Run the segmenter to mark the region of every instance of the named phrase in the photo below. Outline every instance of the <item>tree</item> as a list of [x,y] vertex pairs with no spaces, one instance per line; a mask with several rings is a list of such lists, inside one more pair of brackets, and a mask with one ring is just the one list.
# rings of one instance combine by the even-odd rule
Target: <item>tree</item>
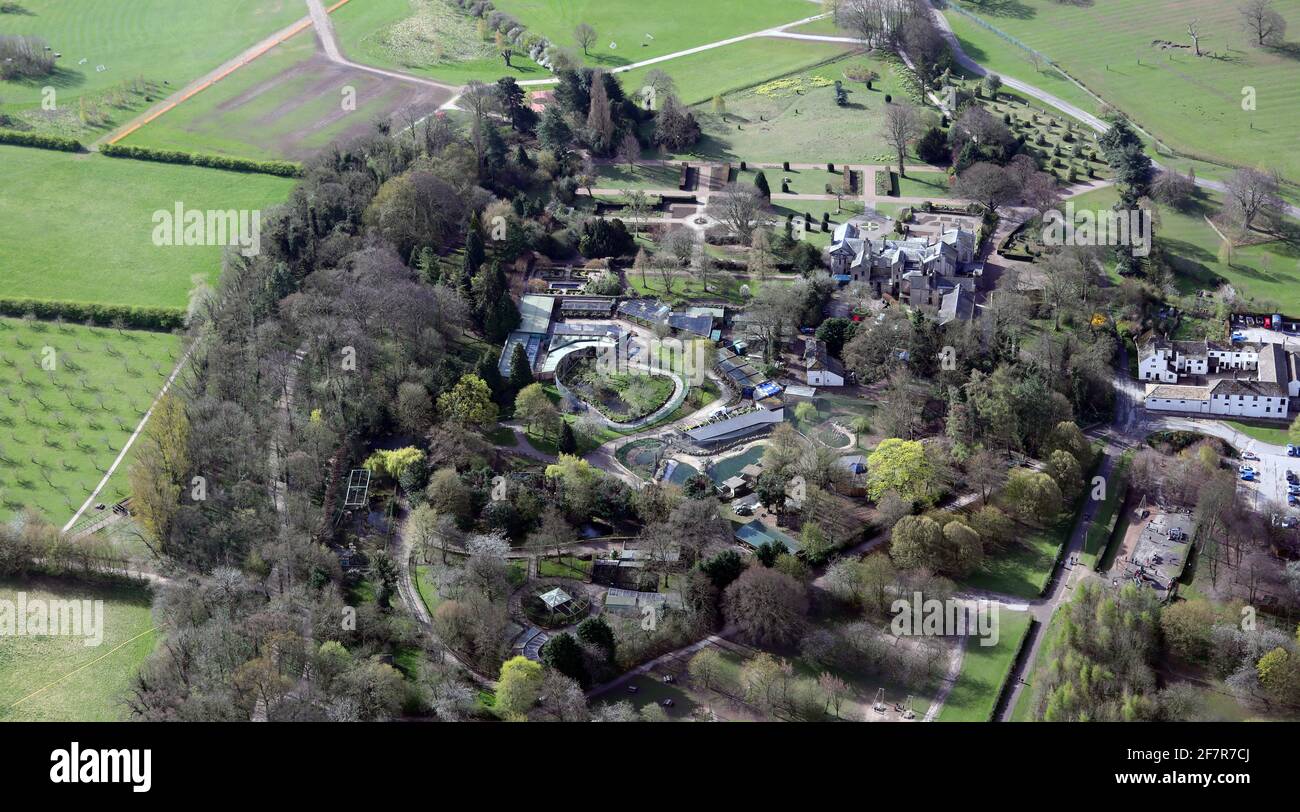
[[1014,200],[1020,195],[1020,189],[1013,175],[1004,168],[993,163],[982,162],[974,164],[958,175],[954,190],[956,196],[982,203],[990,213],[995,213],[998,207]]
[[1255,44],[1260,47],[1279,45],[1283,41],[1286,29],[1286,20],[1272,6],[1271,0],[1249,0],[1239,9],[1243,26],[1255,40]]
[[1263,213],[1272,213],[1282,206],[1278,190],[1280,181],[1275,171],[1244,168],[1236,170],[1226,183],[1226,189],[1234,211],[1241,220],[1243,230],[1249,231],[1255,218]]
[[517,718],[525,718],[527,714],[536,704],[543,679],[542,665],[521,655],[504,662],[502,666],[496,692],[495,707],[508,717]]
[[584,55],[589,55],[589,49],[595,43],[597,36],[596,30],[589,24],[584,22],[578,24],[573,31],[575,41],[583,50]]
[[644,77],[645,86],[652,89],[656,97],[666,96],[673,93],[675,89],[675,82],[668,73],[658,68],[652,68]]
[[889,552],[894,564],[903,569],[940,569],[943,562],[944,554],[943,548],[945,542],[943,528],[933,519],[927,516],[905,516],[896,523],[892,532]]
[[614,145],[615,126],[612,108],[605,82],[605,74],[601,71],[595,71],[591,78],[590,104],[587,117],[587,127],[589,143],[594,154],[605,155]]
[[1077,459],[1067,451],[1058,450],[1052,452],[1048,458],[1046,468],[1047,472],[1057,484],[1066,503],[1071,502],[1082,492],[1084,486],[1082,470]]
[[538,129],[538,136],[543,147],[555,151],[565,150],[573,143],[573,134],[559,105],[548,105],[542,115],[541,123]]
[[724,591],[724,609],[728,624],[736,627],[740,636],[753,645],[791,645],[798,640],[804,626],[804,617],[808,608],[808,599],[805,587],[790,576],[772,569],[753,567],[748,569]]
[[818,685],[825,697],[826,709],[832,711],[835,717],[839,718],[841,705],[843,701],[849,694],[848,686],[843,679],[829,672],[822,672],[818,678]]
[[868,496],[874,501],[879,501],[891,490],[907,500],[919,499],[929,494],[935,474],[934,466],[921,441],[908,441],[896,438],[890,438],[881,442],[868,458],[868,477],[867,484]]
[[1206,663],[1211,652],[1211,630],[1218,618],[1214,606],[1206,600],[1182,600],[1168,604],[1161,612],[1160,623],[1166,643],[1176,655],[1195,663]]
[[705,210],[707,215],[721,222],[738,239],[748,242],[754,229],[759,224],[767,202],[753,185],[730,183],[722,190],[711,194]]
[[542,662],[549,667],[573,679],[584,687],[589,683],[590,678],[583,657],[582,649],[575,638],[566,631],[548,639],[543,645],[540,651]]
[[142,436],[142,441],[129,472],[133,510],[146,532],[162,551],[167,545],[178,507],[182,484],[189,472],[191,429],[184,402],[172,392],[161,397]]
[[522,343],[516,343],[512,352],[510,370],[510,385],[517,393],[535,381],[525,348]]
[[1003,494],[1008,506],[1022,521],[1034,523],[1047,524],[1054,522],[1062,509],[1063,497],[1060,488],[1048,474],[1017,467],[1010,472]]
[[694,681],[699,683],[704,690],[713,690],[719,686],[727,671],[727,664],[716,646],[706,646],[690,658],[688,665],[688,672]]
[[980,493],[982,504],[987,505],[990,497],[995,491],[1003,485],[1007,478],[1006,469],[1001,456],[989,450],[982,449],[970,458],[966,466],[967,472],[967,482],[971,485]]
[[958,577],[968,575],[979,567],[984,557],[983,545],[979,533],[960,520],[953,520],[944,525],[943,533],[946,546],[940,570],[947,574]]
[[560,453],[573,454],[577,453],[577,440],[573,429],[571,425],[568,421],[561,420],[561,427],[560,436],[557,444],[557,448]]
[[887,103],[882,123],[882,135],[886,143],[895,150],[897,156],[900,176],[905,176],[905,159],[907,149],[915,139],[919,137],[923,131],[921,118],[915,108],[905,103]]
[[400,426],[412,434],[423,435],[431,425],[435,416],[434,405],[428,391],[421,383],[406,381],[399,385],[396,412]]
[[773,255],[768,229],[759,227],[754,230],[750,244],[750,250],[747,256],[747,263],[749,274],[761,280],[766,280],[770,275],[774,267]]
[[548,505],[543,512],[540,525],[528,536],[527,543],[531,549],[543,552],[547,550],[553,550],[557,558],[562,555],[564,545],[574,540],[574,533],[571,527],[562,514],[554,505]]
[[597,615],[583,620],[576,629],[578,640],[603,652],[607,660],[612,661],[616,650],[616,641],[613,630],[605,619],[604,615]]
[[1195,55],[1199,57],[1202,55],[1199,45],[1201,34],[1200,22],[1199,18],[1194,18],[1188,22],[1186,28],[1188,36],[1192,39]]
[[754,180],[754,186],[762,196],[767,204],[771,202],[771,191],[770,186],[764,172],[761,170],[756,173]]
[[547,429],[554,428],[559,416],[544,388],[538,383],[533,383],[520,390],[515,399],[515,412],[516,416],[523,419],[530,431],[540,426],[544,433],[548,433]]
[[463,375],[451,390],[442,394],[438,399],[439,411],[449,420],[466,427],[483,429],[496,422],[498,411],[486,383],[475,375]]
[[625,133],[619,144],[618,151],[618,156],[621,161],[627,164],[629,173],[632,172],[636,163],[641,158],[641,146],[639,141],[634,133],[629,131]]
[[702,136],[702,131],[693,113],[687,110],[671,91],[665,98],[656,117],[655,142],[668,149],[675,152],[683,151],[696,144]]
[[724,589],[737,579],[746,568],[744,560],[736,550],[730,549],[724,551],[705,561],[699,566],[715,587],[719,589]]
[[1186,209],[1193,201],[1195,194],[1195,184],[1191,177],[1180,173],[1174,169],[1163,169],[1156,176],[1152,184],[1151,192],[1154,199],[1164,204],[1180,210]]

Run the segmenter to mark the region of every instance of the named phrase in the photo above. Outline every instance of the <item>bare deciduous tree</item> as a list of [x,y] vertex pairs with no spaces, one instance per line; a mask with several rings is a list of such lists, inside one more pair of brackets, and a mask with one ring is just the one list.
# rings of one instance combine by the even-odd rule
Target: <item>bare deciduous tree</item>
[[886,108],[882,123],[882,134],[884,139],[896,152],[898,160],[900,176],[905,176],[905,164],[906,150],[913,141],[921,135],[923,130],[921,118],[913,106],[903,103],[890,103]]
[[1248,0],[1239,10],[1241,15],[1243,28],[1255,39],[1255,45],[1262,47],[1280,44],[1285,34],[1286,21],[1278,12],[1273,9],[1271,0]]
[[589,54],[589,48],[596,42],[597,33],[595,29],[590,25],[584,22],[577,25],[574,30],[574,38],[577,44],[582,48],[584,55]]
[[1249,230],[1257,216],[1276,210],[1282,204],[1278,193],[1279,179],[1275,171],[1245,168],[1237,170],[1227,181],[1226,188],[1231,203],[1242,224],[1243,229]]

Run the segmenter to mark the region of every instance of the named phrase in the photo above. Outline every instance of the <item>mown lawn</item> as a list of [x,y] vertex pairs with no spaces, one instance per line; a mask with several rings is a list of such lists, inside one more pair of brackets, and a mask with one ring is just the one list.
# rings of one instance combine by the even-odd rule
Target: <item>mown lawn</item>
[[1248,424],[1237,421],[1224,421],[1230,426],[1252,438],[1264,443],[1283,446],[1294,442],[1287,428],[1274,428]]
[[975,636],[966,643],[959,679],[949,694],[938,716],[939,722],[984,722],[990,720],[1004,684],[1010,672],[1032,619],[1030,613],[1000,610],[998,614],[999,630],[997,644],[983,647]]
[[946,198],[953,197],[947,174],[940,172],[910,171],[907,175],[899,177],[899,197]]
[[[770,163],[863,164],[894,160],[881,135],[880,121],[887,93],[897,99],[906,98],[906,92],[891,68],[881,60],[845,51],[821,42],[821,48],[772,51],[765,55],[758,52],[781,40],[748,41],[717,50],[742,49],[736,54],[752,61],[739,63],[741,81],[717,81],[704,77],[690,79],[699,88],[697,101],[706,102],[693,109],[706,136],[691,150],[692,156],[721,160]],[[863,83],[848,81],[844,73],[855,67],[874,70],[881,76],[869,91]],[[726,115],[713,112],[711,96],[728,88],[739,88],[725,96]],[[836,105],[833,81],[841,80],[849,94],[847,106]],[[768,170],[768,178],[774,192],[781,188],[776,173]],[[785,57],[789,57],[781,71],[768,57]],[[814,65],[794,59],[802,53],[806,59],[826,63]],[[666,63],[670,65],[707,54]],[[765,66],[755,74],[754,65]]]
[[[618,74],[625,92],[634,97],[645,84],[644,79],[650,70],[660,69],[674,79],[677,96],[686,104],[710,102],[713,98],[760,85],[770,80],[809,69],[849,52],[853,48],[843,44],[785,39],[757,38],[726,45]],[[700,121],[708,136],[721,131],[738,131],[738,122],[728,118],[714,122]],[[711,113],[711,104],[704,104],[695,114]],[[705,155],[708,140],[694,151]],[[818,122],[819,128],[832,126],[830,122]],[[713,4],[700,4],[701,8],[713,9]],[[738,150],[736,154],[743,158],[749,157]],[[815,120],[805,115],[804,121]]]
[[184,308],[197,276],[214,283],[221,269],[222,246],[159,246],[154,244],[155,212],[173,212],[178,202],[187,210],[264,210],[285,200],[294,183],[293,179],[88,155],[77,155],[13,146],[0,146],[0,164],[3,168],[4,190],[0,197],[0,256],[5,264],[0,276],[0,297],[18,297],[117,305]]
[[1042,593],[1052,572],[1061,547],[1067,540],[1077,517],[1077,513],[1072,513],[1055,527],[1042,529],[1026,528],[1023,536],[1007,549],[988,553],[980,569],[961,581],[963,586],[1026,599],[1036,598]]
[[[123,446],[179,359],[182,348],[178,337],[168,334],[95,328],[0,318],[0,449],[0,520],[27,506],[35,507],[50,520],[62,525],[88,497]],[[127,462],[119,468],[100,499],[109,505],[128,495]]]
[[55,635],[39,636],[0,636],[0,721],[115,721],[127,719],[128,709],[123,700],[139,667],[153,649],[158,635],[151,617],[151,598],[147,591],[125,588],[106,588],[51,581],[0,580],[0,600],[16,602],[21,591],[29,603],[33,600],[103,600],[103,640],[98,646],[87,646],[83,637]]

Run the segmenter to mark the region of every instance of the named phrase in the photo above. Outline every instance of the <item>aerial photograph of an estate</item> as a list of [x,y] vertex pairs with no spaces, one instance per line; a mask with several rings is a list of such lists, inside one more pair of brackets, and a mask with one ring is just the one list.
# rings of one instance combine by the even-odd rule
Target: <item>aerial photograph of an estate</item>
[[[890,723],[881,733],[923,723],[1300,722],[1300,0],[0,0],[0,722],[383,722],[684,723]],[[481,724],[504,742],[522,726]],[[545,769],[575,766],[554,749]]]

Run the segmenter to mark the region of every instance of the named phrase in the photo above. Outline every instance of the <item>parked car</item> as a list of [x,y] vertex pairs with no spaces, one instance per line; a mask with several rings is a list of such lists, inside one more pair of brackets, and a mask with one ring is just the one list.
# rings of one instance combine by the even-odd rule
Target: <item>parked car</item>
[[1288,494],[1287,500],[1289,505],[1295,505],[1300,504],[1300,497],[1298,497],[1294,494]]
[[1241,480],[1249,482],[1253,482],[1256,480],[1256,476],[1255,472],[1251,471],[1243,471],[1240,476]]
[[1242,459],[1253,461],[1258,461],[1260,458],[1255,453],[1248,451],[1242,452]]
[[1286,448],[1287,450],[1287,455],[1293,457],[1300,457],[1300,448],[1293,444],[1287,444]]
[[1246,340],[1244,334],[1240,332],[1234,332],[1231,336],[1231,341],[1235,343],[1243,342]]
[[1288,470],[1286,474],[1287,481],[1290,483],[1295,483],[1300,482],[1300,477],[1299,479],[1294,471]]

